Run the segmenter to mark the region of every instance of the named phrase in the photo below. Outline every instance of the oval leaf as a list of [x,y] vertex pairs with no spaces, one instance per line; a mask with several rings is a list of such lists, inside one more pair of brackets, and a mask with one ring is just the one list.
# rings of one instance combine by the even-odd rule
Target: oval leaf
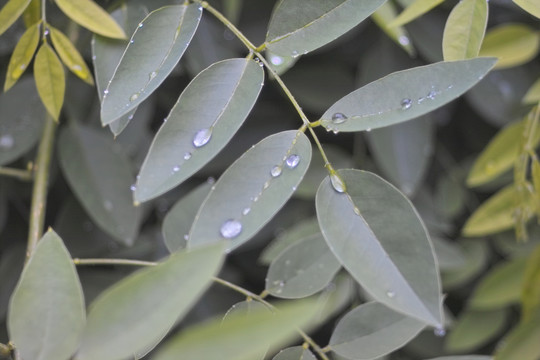
[[296,346],[281,350],[277,355],[272,358],[272,360],[318,360],[312,353],[309,349],[305,348],[302,346]]
[[341,193],[335,190],[328,176],[322,183],[317,193],[316,202],[317,214],[323,234],[329,246],[341,263],[365,289],[376,300],[397,311],[421,320],[430,325],[441,326],[442,320],[440,281],[433,248],[426,230],[419,216],[409,200],[390,184],[372,173],[356,170],[341,170],[339,174],[347,187],[347,191]]
[[54,231],[49,230],[39,242],[32,256],[26,265],[11,299],[7,322],[10,338],[16,345],[21,357],[28,359],[51,359],[68,360],[77,348],[85,323],[85,310],[83,294],[77,273],[70,256],[62,241]]
[[396,4],[387,1],[374,12],[372,16],[373,21],[378,25],[380,29],[384,31],[392,40],[406,51],[410,57],[414,57],[417,54],[412,44],[408,33],[405,27],[399,26],[392,27],[388,25],[396,18],[397,14]]
[[397,18],[392,21],[389,25],[390,27],[402,26],[414,20],[423,15],[429,11],[443,2],[445,0],[416,0],[406,7],[404,11],[399,14]]
[[424,323],[394,311],[379,303],[375,302],[370,302],[361,305],[346,314],[338,323],[332,334],[329,345],[330,349],[339,355],[352,359],[375,359],[385,355],[401,347],[413,338],[425,327]]
[[535,104],[539,102],[540,100],[540,78],[534,82],[534,83],[528,90],[523,99],[522,102],[526,104]]
[[322,117],[321,124],[329,130],[338,131],[360,131],[378,128],[409,120],[429,112],[453,100],[474,86],[494,65],[496,59],[490,58],[479,58],[475,59],[452,62],[442,62],[393,73],[369,84],[351,93],[338,101],[327,110]]
[[540,346],[538,346],[538,340],[540,337],[540,311],[536,311],[535,315],[529,321],[521,323],[516,327],[504,338],[504,342],[502,346],[498,348],[495,354],[494,360],[512,360],[516,359],[525,360],[537,360],[540,356]]
[[12,87],[24,72],[30,63],[39,44],[39,24],[35,24],[28,28],[19,40],[11,56],[7,71],[4,87],[4,91],[6,91]]
[[538,1],[534,0],[514,0],[512,1],[530,14],[538,18],[540,18],[540,4]]
[[59,161],[64,174],[71,188],[85,209],[98,226],[115,238],[129,245],[133,243],[138,231],[141,219],[141,209],[133,206],[130,188],[133,177],[127,156],[114,146],[112,139],[104,134],[92,129],[73,124],[61,132],[59,138]]
[[0,11],[0,35],[4,33],[19,17],[24,11],[30,2],[30,0],[8,0]]
[[42,5],[40,0],[30,0],[29,4],[26,8],[22,16],[25,25],[27,29],[36,23],[41,20],[41,5]]
[[281,0],[274,9],[266,37],[266,47],[275,54],[295,57],[316,49],[330,42],[356,26],[374,12],[377,8],[383,4],[385,0],[339,0],[315,2],[308,0]]
[[75,358],[79,360],[94,359],[124,359],[148,350],[152,346],[156,345],[179,318],[185,314],[209,286],[220,267],[223,259],[223,247],[219,244],[184,252],[180,252],[172,255],[165,261],[154,267],[143,269],[122,280],[104,292],[92,304],[89,310],[87,325],[82,340],[81,346]]
[[252,108],[262,87],[264,72],[255,61],[247,59],[229,59],[214,64],[199,74],[185,89],[156,135],[140,171],[134,196],[135,201],[142,202],[153,198],[175,187],[188,178],[210,161],[230,140],[240,127]]
[[142,21],[133,34],[117,67],[104,92],[101,113],[102,124],[107,125],[133,110],[153,92],[167,77],[179,61],[192,38],[198,26],[202,12],[202,7],[198,4],[167,6],[152,12]]
[[444,31],[443,40],[443,54],[446,61],[462,60],[478,56],[487,25],[488,13],[488,4],[487,0],[464,0],[455,5],[447,20]]
[[307,171],[311,157],[311,145],[305,134],[299,131],[291,130],[272,135],[264,139],[245,153],[226,170],[212,189],[209,195],[199,210],[189,235],[188,246],[192,246],[226,240],[228,250],[234,249],[248,240],[260,230],[277,212],[289,199]]
[[64,70],[60,61],[52,48],[45,41],[38,51],[34,63],[34,74],[36,85],[39,95],[49,114],[57,121],[64,101],[65,85],[65,77]]
[[60,58],[67,68],[81,79],[90,85],[95,85],[90,71],[81,55],[68,38],[60,31],[49,25],[50,35],[52,43]]
[[271,295],[282,298],[300,298],[312,295],[322,290],[327,286],[337,273],[341,267],[339,262],[328,248],[322,235],[318,234],[313,236],[307,237],[291,245],[282,251],[278,257],[271,262],[266,279],[266,289]]
[[537,245],[536,248],[528,258],[523,280],[523,285],[521,291],[522,317],[523,321],[528,321],[537,309],[540,309],[540,288],[538,285],[540,282],[540,246]]
[[95,33],[112,38],[125,38],[126,36],[123,30],[108,13],[91,0],[54,0],[58,6],[67,16],[80,25]]

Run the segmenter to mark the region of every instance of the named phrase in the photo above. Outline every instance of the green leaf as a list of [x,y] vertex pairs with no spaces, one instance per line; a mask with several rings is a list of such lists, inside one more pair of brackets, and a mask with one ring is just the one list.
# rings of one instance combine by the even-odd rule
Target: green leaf
[[0,95],[0,165],[8,164],[33,148],[39,139],[43,129],[45,110],[42,105],[32,80],[28,77],[20,81],[8,92]]
[[530,14],[538,18],[540,18],[540,3],[537,2],[539,1],[533,0],[514,0],[512,1]]
[[317,234],[301,240],[292,244],[281,252],[277,258],[272,261],[268,270],[265,289],[273,296],[281,298],[300,298],[312,295],[320,291],[326,287],[338,272],[341,267],[340,263],[328,248],[322,234]]
[[[478,157],[475,162],[467,178],[467,185],[471,187],[484,184],[496,178],[513,167],[515,162],[519,155],[519,153],[524,137],[525,126],[527,119],[517,122],[513,122],[497,133]],[[533,147],[536,147],[540,141],[540,130],[539,128],[533,138]]]
[[444,270],[452,269],[456,269],[461,267],[465,265],[465,256],[461,247],[456,243],[443,239],[439,237],[431,237],[435,252],[438,261],[439,269]]
[[540,311],[536,311],[533,317],[529,321],[521,323],[510,332],[504,339],[503,345],[496,350],[494,360],[537,360],[540,356],[540,346],[538,346],[538,340],[540,337]]
[[127,37],[123,30],[108,13],[91,0],[55,0],[56,3],[61,10],[70,18],[75,22],[93,32],[101,35],[113,38],[121,39]]
[[305,348],[302,346],[296,346],[294,347],[290,347],[282,350],[276,355],[271,360],[318,360],[312,353],[309,349]]
[[65,77],[64,70],[60,61],[52,48],[47,43],[43,43],[38,51],[34,61],[34,74],[36,85],[39,95],[49,114],[57,121],[64,101],[65,85]]
[[157,360],[175,360],[179,358],[203,360],[251,360],[267,348],[277,346],[293,339],[297,328],[301,328],[312,322],[312,318],[318,307],[316,302],[305,300],[289,303],[278,307],[279,310],[274,313],[262,308],[252,312],[247,316],[240,314],[230,317],[228,321],[222,323],[221,318],[185,329],[181,334],[173,338],[158,351],[152,359]]
[[443,38],[443,54],[446,61],[460,60],[477,57],[479,53],[486,30],[488,15],[488,2],[485,0],[463,0],[456,5],[450,14],[446,23]]
[[530,208],[529,216],[532,216],[534,207],[534,200],[531,196],[527,204],[519,204],[520,197],[518,191],[513,185],[509,185],[493,195],[475,210],[473,214],[469,217],[462,230],[463,235],[469,237],[483,236],[492,234],[512,228],[516,222],[515,217],[515,212],[518,206],[522,205]]
[[538,244],[536,248],[528,258],[523,278],[521,293],[522,317],[522,321],[529,321],[536,310],[540,309],[540,286],[537,285],[540,284],[540,247]]
[[8,326],[10,338],[15,344],[21,356],[27,359],[51,359],[68,360],[77,348],[85,323],[85,308],[82,290],[77,273],[70,256],[62,241],[54,231],[49,230],[39,242],[32,256],[26,265],[16,288],[11,298],[8,316]]
[[199,210],[189,235],[188,246],[196,246],[200,244],[227,240],[227,248],[231,250],[246,242],[266,224],[289,199],[307,171],[311,157],[311,145],[307,137],[301,131],[291,130],[278,133],[265,138],[245,153],[227,169],[216,183],[205,201]]
[[413,338],[425,327],[424,323],[394,311],[379,303],[375,302],[370,302],[361,305],[346,314],[338,323],[332,334],[329,344],[331,350],[341,356],[352,359],[374,359],[385,355],[401,347]]
[[486,242],[476,240],[474,241],[468,240],[470,241],[461,241],[461,245],[463,249],[463,253],[465,254],[465,263],[462,267],[449,270],[442,271],[442,278],[443,288],[447,291],[458,287],[470,281],[480,273],[487,265],[489,257],[489,251]]
[[434,326],[441,326],[442,320],[440,281],[434,253],[428,234],[418,214],[408,199],[394,187],[376,175],[368,172],[356,170],[341,170],[339,173],[347,188],[346,192],[340,192],[334,188],[329,177],[322,182],[317,194],[316,201],[317,214],[322,232],[330,248],[343,265],[374,299],[395,310]]
[[22,75],[30,63],[39,44],[39,24],[35,24],[28,28],[19,40],[14,50],[10,59],[6,75],[6,79],[4,85],[4,91],[6,91],[12,87]]
[[162,231],[165,243],[170,252],[174,252],[187,246],[187,240],[189,232],[199,208],[209,193],[213,183],[214,182],[210,181],[200,185],[178,201],[174,205],[169,211],[165,217],[162,224]]
[[95,85],[90,71],[81,55],[68,38],[59,30],[49,25],[50,35],[52,43],[60,58],[67,68],[81,79],[90,85]]
[[477,286],[472,296],[469,300],[469,305],[472,309],[485,310],[497,309],[518,302],[520,298],[524,274],[527,262],[526,259],[519,258],[508,262],[501,263],[489,271]]
[[503,331],[506,324],[509,313],[506,308],[489,311],[481,311],[467,310],[462,313],[454,324],[450,333],[446,338],[445,347],[449,352],[469,352],[484,346],[502,331]]
[[324,113],[320,123],[329,130],[338,131],[362,131],[386,126],[412,119],[425,114],[457,98],[477,83],[494,65],[496,59],[488,58],[475,59],[452,62],[442,62],[393,73],[383,78],[373,82],[353,92],[339,100]]
[[521,65],[535,58],[538,53],[540,46],[540,34],[529,26],[519,23],[505,23],[489,30],[486,35],[480,50],[480,56],[490,56],[497,57],[498,61],[494,68],[501,69]]
[[247,59],[229,59],[214,64],[199,74],[185,89],[172,109],[156,135],[140,171],[134,196],[135,201],[142,202],[153,198],[175,187],[195,173],[214,157],[230,140],[238,130],[249,113],[255,102],[262,87],[264,72],[255,61]]
[[416,0],[404,9],[405,10],[399,14],[397,18],[392,21],[388,26],[394,27],[401,26],[406,24],[418,18],[428,12],[435,7],[442,3],[445,0]]
[[379,27],[387,35],[397,44],[401,47],[412,57],[416,56],[416,51],[412,44],[407,30],[402,26],[388,26],[397,16],[397,9],[394,3],[387,1],[376,10],[372,15],[372,19]]
[[2,35],[19,17],[24,11],[30,2],[30,0],[8,0],[0,11],[0,35]]
[[182,56],[197,28],[203,9],[196,3],[187,6],[183,5],[167,6],[152,12],[142,21],[133,34],[117,67],[104,92],[101,113],[102,124],[107,125],[133,110],[152,93],[167,78]]
[[24,11],[22,15],[24,23],[27,29],[28,28],[29,28],[36,23],[41,20],[41,0],[30,0],[29,4]]
[[299,58],[299,56],[295,57],[289,56],[282,56],[275,54],[270,51],[266,50],[265,56],[268,60],[271,67],[278,75],[282,75],[288,70],[293,67]]
[[539,102],[540,100],[540,79],[539,77],[534,83],[528,90],[524,97],[522,102],[526,104],[535,104]]
[[154,267],[142,269],[117,283],[103,293],[90,306],[87,324],[82,340],[81,346],[75,358],[79,360],[94,359],[108,360],[129,358],[136,354],[143,352],[156,345],[175,323],[179,319],[189,310],[208,287],[221,266],[223,258],[223,247],[219,244],[170,255],[168,259]]
[[110,235],[128,245],[132,244],[138,232],[142,216],[141,209],[133,206],[130,187],[133,177],[127,156],[114,144],[112,139],[104,133],[85,127],[74,124],[62,130],[59,137],[59,159],[61,167],[69,185],[87,212],[97,225]]
[[265,43],[268,49],[274,53],[279,55],[295,57],[316,49],[332,41],[357,25],[373,13],[385,0],[358,1],[352,0],[337,0],[318,2],[314,3],[310,0],[281,0],[276,6],[271,17]]

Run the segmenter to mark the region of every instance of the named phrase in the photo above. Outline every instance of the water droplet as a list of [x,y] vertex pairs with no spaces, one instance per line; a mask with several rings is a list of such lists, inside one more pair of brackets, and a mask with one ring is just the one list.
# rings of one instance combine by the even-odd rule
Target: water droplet
[[445,329],[441,327],[438,327],[434,329],[434,335],[438,337],[444,337],[446,335],[446,331]]
[[269,187],[270,183],[269,181],[266,181],[263,186],[263,189],[267,189]]
[[138,28],[141,28],[145,25],[143,23],[139,23],[138,26]]
[[111,211],[112,211],[113,207],[113,203],[109,200],[105,200],[103,204],[106,210]]
[[94,54],[92,57],[92,60],[96,60],[97,58],[96,54],[95,56]]
[[49,29],[45,29],[44,34],[45,35],[49,35]]
[[270,60],[270,62],[274,65],[278,66],[282,64],[284,60],[283,59],[282,57],[275,55],[271,55]]
[[241,233],[242,229],[242,224],[237,220],[230,219],[226,221],[225,221],[222,226],[221,225],[220,232],[221,236],[227,239],[231,239],[236,237]]
[[367,128],[366,130],[367,132],[371,132],[372,129],[371,128]]
[[271,176],[273,177],[277,177],[281,175],[282,171],[282,167],[278,165],[275,165],[271,170]]
[[242,210],[242,215],[244,215],[244,216],[248,214],[251,210],[249,207],[247,207]]
[[436,92],[432,90],[433,91],[431,91],[427,94],[427,98],[432,100],[435,99],[435,98],[437,94]]
[[389,290],[389,291],[386,292],[386,295],[390,298],[394,298],[396,295],[394,291]]
[[291,54],[292,57],[295,58],[299,56],[299,54],[295,49]]
[[331,183],[333,187],[337,192],[342,193],[346,191],[346,186],[342,179],[336,173],[332,173],[330,177]]
[[189,239],[189,234],[184,234],[183,239],[184,237],[184,240],[188,241]]
[[208,128],[198,130],[193,139],[193,145],[198,148],[203,146],[207,144],[209,141],[212,135],[212,130]]
[[133,191],[137,190],[136,189],[136,185],[134,184],[133,184],[130,186],[130,190]]
[[183,157],[185,161],[186,160],[189,160],[191,158],[192,154],[190,152],[186,152]]
[[294,169],[299,164],[300,160],[300,156],[296,155],[297,154],[292,154],[285,160],[286,164],[290,169]]
[[7,150],[11,149],[14,145],[15,143],[14,139],[11,135],[7,134],[8,135],[2,135],[0,138],[0,150]]
[[173,172],[175,173],[179,171],[180,170],[180,166],[176,165],[178,166],[174,166],[173,168]]
[[407,98],[404,98],[401,102],[401,108],[404,110],[408,109],[412,106],[412,102],[411,99]]
[[348,117],[342,113],[338,112],[337,112],[332,115],[331,119],[333,124],[339,124],[343,123],[347,121]]
[[401,35],[400,37],[399,35],[398,41],[401,45],[406,46],[410,44],[410,38],[405,35]]
[[157,76],[157,72],[156,71],[152,71],[149,75],[149,79],[151,80],[155,78]]
[[107,95],[109,92],[108,88],[107,90],[106,88],[103,93],[105,95]]
[[259,195],[258,195],[253,198],[253,202],[257,202],[259,199]]
[[130,44],[133,44],[134,42],[133,38],[131,41],[130,39]]
[[131,101],[135,101],[139,96],[140,95],[136,93],[132,95],[131,95],[129,99]]
[[128,116],[128,120],[132,120],[134,116],[134,114],[132,114]]
[[164,118],[163,121],[163,123],[166,123],[168,119],[169,118]]

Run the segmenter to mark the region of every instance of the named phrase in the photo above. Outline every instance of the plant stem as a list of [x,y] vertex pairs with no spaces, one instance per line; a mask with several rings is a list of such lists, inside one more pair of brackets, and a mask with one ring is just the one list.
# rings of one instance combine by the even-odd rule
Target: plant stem
[[18,179],[22,181],[32,181],[33,177],[33,173],[30,169],[26,170],[17,169],[5,167],[0,167],[0,175],[9,176]]
[[39,146],[34,168],[35,175],[33,188],[29,224],[29,231],[26,256],[26,260],[28,260],[43,233],[44,220],[46,210],[47,190],[50,164],[53,150],[54,140],[56,127],[56,123],[51,116],[46,114],[45,124],[41,140]]
[[90,258],[84,259],[74,258],[72,262],[76,265],[118,265],[141,266],[155,266],[159,263],[154,262],[138,260],[122,259],[106,258]]

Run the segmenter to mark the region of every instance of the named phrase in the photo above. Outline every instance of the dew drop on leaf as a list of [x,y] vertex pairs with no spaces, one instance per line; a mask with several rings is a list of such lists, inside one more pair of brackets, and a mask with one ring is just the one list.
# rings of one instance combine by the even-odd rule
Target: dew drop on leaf
[[135,94],[131,95],[129,99],[131,101],[135,101],[139,96],[136,92]]
[[176,165],[178,166],[173,167],[173,172],[175,173],[179,171],[180,170],[180,166]]
[[331,183],[333,187],[337,192],[342,193],[346,191],[346,186],[342,179],[335,173],[334,173],[330,175],[330,177]]
[[139,23],[138,28],[141,28],[145,25],[143,23]]
[[332,115],[331,119],[334,124],[339,124],[343,123],[347,121],[348,117],[342,113],[338,112]]
[[401,102],[401,108],[404,110],[409,109],[412,105],[412,100],[408,98],[404,98]]
[[283,62],[283,58],[279,56],[275,55],[272,55],[270,58],[270,62],[274,65],[278,66],[282,64]]
[[389,291],[386,292],[386,295],[390,298],[394,298],[396,295],[394,291],[389,290]]
[[286,158],[286,164],[290,169],[294,169],[299,164],[300,160],[300,156],[296,155],[297,154],[293,154]]
[[212,135],[212,130],[208,128],[198,130],[193,139],[193,145],[198,148],[203,146],[207,144],[209,141]]
[[149,75],[149,79],[151,80],[155,78],[157,76],[157,72],[156,71],[152,71]]
[[190,152],[186,152],[183,157],[185,161],[186,160],[189,160],[191,158],[192,154]]
[[130,186],[130,190],[133,191],[137,190],[136,189],[136,185],[134,184],[133,184]]
[[239,220],[230,219],[226,221],[225,221],[222,226],[221,225],[220,232],[221,236],[227,239],[231,239],[236,237],[241,233],[242,229],[242,225]]
[[273,177],[277,177],[281,175],[282,171],[282,167],[278,165],[275,165],[271,170],[271,176]]
[[436,93],[435,91],[431,91],[427,94],[427,98],[432,100],[435,99]]
[[406,46],[410,44],[410,40],[409,37],[405,36],[406,35],[401,35],[398,39],[398,41],[401,45]]
[[247,207],[242,210],[242,215],[244,215],[244,216],[248,214],[251,210],[249,207]]

